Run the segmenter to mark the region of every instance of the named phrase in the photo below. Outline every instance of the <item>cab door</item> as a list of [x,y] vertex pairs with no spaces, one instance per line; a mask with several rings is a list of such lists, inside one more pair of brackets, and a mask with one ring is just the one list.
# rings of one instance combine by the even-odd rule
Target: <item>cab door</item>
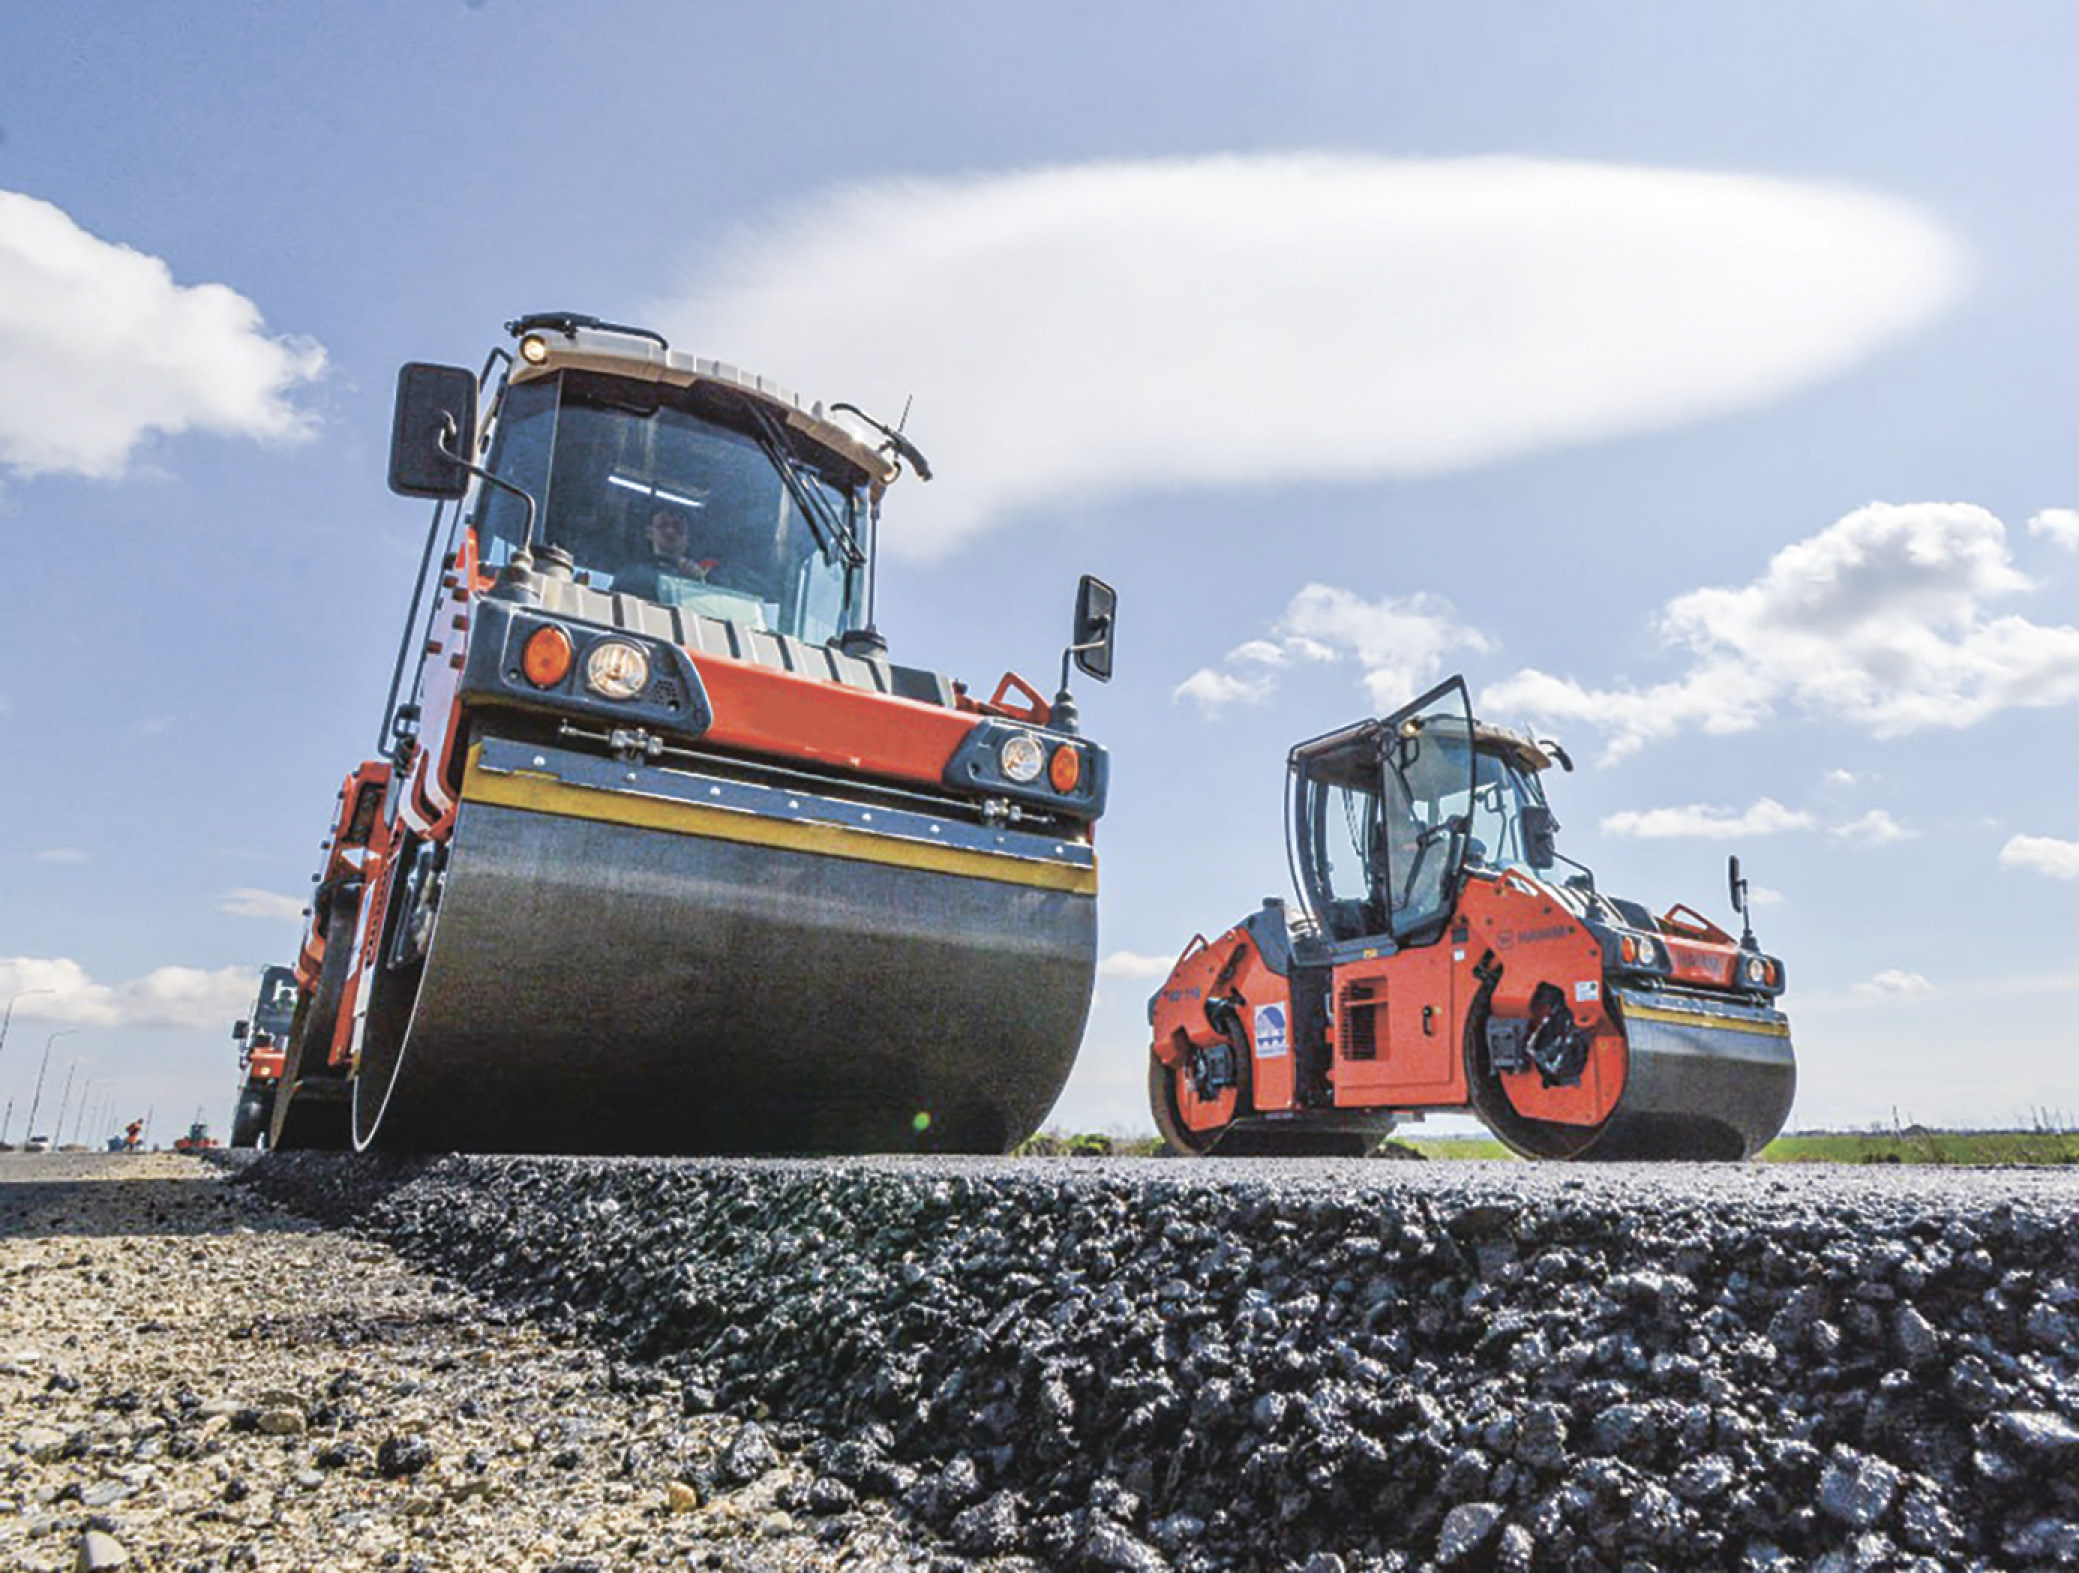
[[1373,884],[1370,905],[1385,931],[1336,948],[1332,1000],[1335,1024],[1334,1101],[1338,1106],[1408,1108],[1455,1106],[1465,1097],[1455,994],[1458,969],[1444,937],[1455,910],[1470,839],[1475,765],[1469,699],[1462,680],[1455,677],[1379,723],[1374,734],[1379,801],[1366,863]]
[[1469,699],[1462,679],[1456,676],[1385,720],[1379,733],[1381,798],[1378,843],[1372,859],[1391,938],[1402,947],[1434,943],[1454,907],[1470,839],[1475,763]]

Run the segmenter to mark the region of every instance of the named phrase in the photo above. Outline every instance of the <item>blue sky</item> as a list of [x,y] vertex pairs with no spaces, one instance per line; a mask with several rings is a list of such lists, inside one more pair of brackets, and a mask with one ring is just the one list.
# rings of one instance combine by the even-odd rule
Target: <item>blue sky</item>
[[20,993],[0,1072],[19,1139],[41,1055],[87,1084],[93,1110],[227,1125],[235,1070],[228,1032],[262,963],[287,959],[338,781],[372,746],[426,517],[382,485],[394,368],[407,358],[478,364],[508,316],[553,307],[657,324],[681,347],[908,420],[938,477],[890,495],[879,617],[898,658],[990,687],[1007,665],[1051,688],[1077,572],[1104,574],[1123,599],[1118,678],[1081,694],[1087,730],[1114,748],[1097,1007],[1059,1125],[1143,1129],[1144,1000],[1174,952],[1285,887],[1279,795],[1285,747],[1462,670],[1489,716],[1564,737],[1581,768],[1552,784],[1564,848],[1619,893],[1728,918],[1722,864],[1736,850],[1764,895],[1756,930],[1789,964],[1803,1125],[2079,1118],[2079,805],[2079,465],[2075,13],[2059,4],[820,6],[457,4],[9,8],[0,22],[0,526],[14,586],[0,630],[0,997]]

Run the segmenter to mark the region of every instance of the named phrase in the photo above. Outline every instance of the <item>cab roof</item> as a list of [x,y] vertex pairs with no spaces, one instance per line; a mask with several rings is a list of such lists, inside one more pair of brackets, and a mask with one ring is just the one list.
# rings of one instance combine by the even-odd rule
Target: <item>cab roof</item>
[[671,348],[660,333],[569,314],[544,314],[520,319],[507,325],[519,341],[536,340],[543,346],[541,360],[516,355],[509,378],[515,384],[530,382],[568,369],[678,387],[719,386],[760,402],[796,432],[863,470],[878,492],[901,473],[892,457],[867,437],[864,429],[833,417],[820,402],[804,404],[799,395],[771,380],[725,362],[696,357]]

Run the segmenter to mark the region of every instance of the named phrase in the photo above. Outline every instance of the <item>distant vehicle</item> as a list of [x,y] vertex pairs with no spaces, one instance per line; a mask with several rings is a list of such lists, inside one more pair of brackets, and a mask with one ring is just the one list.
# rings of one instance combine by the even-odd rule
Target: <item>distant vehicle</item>
[[49,1152],[51,1145],[50,1138],[46,1135],[32,1135],[26,1142],[25,1151],[32,1153],[40,1153]]
[[198,1120],[191,1125],[186,1135],[176,1138],[173,1144],[175,1151],[194,1152],[218,1147],[218,1143],[211,1135],[206,1123]]

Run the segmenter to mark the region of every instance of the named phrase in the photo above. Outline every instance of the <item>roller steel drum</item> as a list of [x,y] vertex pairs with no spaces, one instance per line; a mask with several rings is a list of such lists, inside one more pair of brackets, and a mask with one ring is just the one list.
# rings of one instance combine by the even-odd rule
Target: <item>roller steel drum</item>
[[1095,966],[1095,865],[1088,845],[725,778],[496,741],[478,749],[466,780],[429,951],[421,966],[387,974],[369,1013],[355,1095],[356,1145],[419,1150],[706,1153],[1004,1150],[1039,1126],[1068,1076],[1083,1032]]
[[1525,1119],[1512,1112],[1499,1088],[1475,1078],[1475,1107],[1501,1140],[1526,1157],[1613,1161],[1682,1160],[1739,1161],[1753,1156],[1781,1131],[1793,1101],[1796,1077],[1787,1017],[1772,1008],[1707,995],[1615,990],[1615,1012],[1625,1032],[1627,1064],[1623,1089],[1609,1117],[1595,1127],[1577,1127]]

